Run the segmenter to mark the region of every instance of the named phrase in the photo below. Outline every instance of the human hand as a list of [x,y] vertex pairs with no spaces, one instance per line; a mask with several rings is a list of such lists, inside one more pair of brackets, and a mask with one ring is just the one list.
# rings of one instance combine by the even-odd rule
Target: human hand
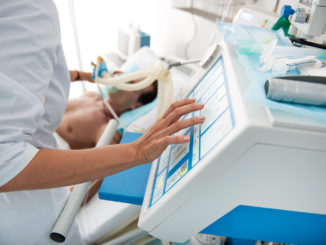
[[94,80],[92,78],[92,73],[90,72],[79,72],[80,74],[80,80],[88,81],[89,82],[94,83]]
[[92,73],[88,72],[86,72],[75,70],[71,70],[69,71],[70,75],[70,78],[71,82],[78,81],[88,81],[92,83],[94,83],[94,82],[92,78]]
[[172,136],[172,134],[190,126],[204,122],[205,117],[194,117],[184,120],[179,120],[182,116],[195,111],[203,109],[204,105],[195,103],[195,99],[187,99],[180,100],[172,103],[168,109],[161,118],[159,118],[155,124],[141,137],[139,139],[132,143],[135,147],[138,154],[139,160],[142,163],[147,163],[152,161],[159,157],[169,144],[179,144],[188,142],[190,138],[186,136]]

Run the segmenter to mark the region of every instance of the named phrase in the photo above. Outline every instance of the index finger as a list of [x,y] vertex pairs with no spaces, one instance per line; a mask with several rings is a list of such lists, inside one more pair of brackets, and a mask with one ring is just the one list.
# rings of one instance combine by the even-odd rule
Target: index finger
[[204,108],[204,104],[201,104],[191,103],[177,108],[168,115],[167,116],[164,120],[164,123],[168,126],[179,120],[181,117],[192,112],[200,110]]
[[179,107],[193,103],[197,100],[193,98],[186,98],[184,99],[183,99],[173,102],[166,111],[163,115],[162,118],[166,118],[172,111]]

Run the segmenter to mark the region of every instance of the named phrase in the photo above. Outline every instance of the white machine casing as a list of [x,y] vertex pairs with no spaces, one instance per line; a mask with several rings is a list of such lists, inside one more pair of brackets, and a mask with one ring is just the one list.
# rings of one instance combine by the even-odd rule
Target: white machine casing
[[246,25],[255,26],[268,29],[271,29],[273,26],[277,21],[279,17],[277,13],[270,11],[256,5],[246,5],[239,10],[233,19],[232,23]]
[[[151,195],[155,178],[156,169],[158,165],[157,161],[153,162],[139,220],[138,226],[156,237],[166,241],[183,242],[202,230],[240,205],[319,214],[326,214],[326,126],[323,122],[269,109],[250,101],[244,97],[244,92],[250,83],[245,77],[244,69],[238,62],[233,47],[223,42],[221,42],[215,61],[221,56],[223,57],[232,110],[234,118],[234,128],[199,162],[178,182],[154,204],[150,206]],[[206,69],[200,68],[193,78],[194,87],[208,71],[208,66]]]
[[296,9],[300,9],[300,12],[295,12],[291,19],[291,24],[300,30],[304,35],[309,36],[317,36],[325,34],[326,28],[326,0],[315,0],[308,3],[302,0],[296,5]]

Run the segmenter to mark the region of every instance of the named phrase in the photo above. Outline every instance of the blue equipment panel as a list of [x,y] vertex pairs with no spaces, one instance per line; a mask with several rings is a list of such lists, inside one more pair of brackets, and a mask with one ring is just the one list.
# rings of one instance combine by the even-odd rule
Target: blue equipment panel
[[[246,239],[257,240],[270,241],[282,243],[301,245],[326,245],[326,234],[325,230],[326,224],[326,215],[290,211],[240,205],[203,230],[201,233]],[[235,244],[241,245],[245,243],[240,240],[240,242]],[[252,242],[253,245],[256,243]]]
[[189,172],[234,128],[234,122],[227,83],[227,79],[224,70],[223,58],[221,56],[212,66],[205,75],[198,83],[188,96],[188,98],[196,98],[198,103],[205,103],[205,108],[200,112],[195,112],[185,116],[184,119],[194,116],[204,115],[206,119],[201,125],[196,125],[177,133],[177,135],[182,135],[189,136],[191,140],[187,143],[169,146],[162,154],[158,161],[151,199],[149,206],[153,205]]
[[[138,205],[142,205],[148,178],[151,168],[151,164],[144,164],[123,171],[105,178],[104,179],[99,191],[99,198],[101,199],[120,202],[129,203]],[[121,144],[133,142],[142,135],[141,133],[125,132],[121,140]]]

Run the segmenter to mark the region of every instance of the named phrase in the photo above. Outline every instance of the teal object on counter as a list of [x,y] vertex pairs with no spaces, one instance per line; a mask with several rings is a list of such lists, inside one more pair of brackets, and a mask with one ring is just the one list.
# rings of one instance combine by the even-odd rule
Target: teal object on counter
[[281,16],[272,28],[272,30],[277,30],[282,29],[285,35],[288,36],[288,31],[291,24],[291,23],[288,18],[289,18],[289,16],[293,15],[295,11],[294,11],[290,5],[284,5],[282,8],[281,12]]

